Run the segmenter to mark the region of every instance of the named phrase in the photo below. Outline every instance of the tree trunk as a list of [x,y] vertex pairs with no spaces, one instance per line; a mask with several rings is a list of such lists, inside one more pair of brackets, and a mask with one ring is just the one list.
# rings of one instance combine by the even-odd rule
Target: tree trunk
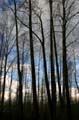
[[54,53],[53,48],[54,50],[53,46],[53,42],[54,36],[53,38],[54,27],[53,22],[52,9],[53,11],[52,6],[52,0],[49,0],[50,16],[50,59],[51,73],[51,87],[52,99],[52,103],[53,113],[52,111],[53,120],[57,119],[56,118],[56,89],[55,76],[54,63]]
[[34,118],[32,119],[38,120],[39,118],[39,110],[37,98],[36,86],[36,82],[35,69],[34,56],[34,50],[33,43],[32,30],[32,11],[31,0],[29,0],[29,31],[30,45],[30,54],[31,62],[31,66],[32,80],[32,85],[33,99],[33,104]]
[[10,84],[9,91],[9,107],[11,107],[11,97],[12,89],[11,91],[12,83],[13,72],[13,68],[12,67],[11,76]]
[[[65,92],[66,90],[66,96],[67,106],[67,110],[68,120],[72,120],[71,113],[71,106],[69,92],[68,79],[68,74],[67,61],[67,56],[66,43],[66,19],[65,6],[65,0],[62,1],[63,5],[63,19],[62,32],[63,32],[62,35],[62,46],[63,46],[62,50],[63,54],[62,52],[63,56],[63,79],[64,87],[63,85]],[[64,93],[64,95],[65,95],[65,94]]]
[[18,120],[23,120],[23,102],[22,98],[23,100],[22,87],[22,75],[20,69],[20,64],[19,51],[18,38],[18,29],[17,16],[16,2],[15,0],[14,0],[14,4],[15,14],[15,19],[16,33],[16,43],[17,57],[17,68],[18,74],[19,84],[18,97],[19,97],[18,100]]
[[5,93],[6,81],[6,73],[7,61],[7,54],[5,55],[5,59],[4,72],[4,76],[2,88],[2,92],[1,103],[1,112],[3,112],[4,108],[4,101]]
[[45,39],[44,34],[43,25],[41,17],[40,18],[41,27],[42,41],[42,45],[41,43],[42,47],[43,59],[44,71],[45,81],[47,94],[48,102],[50,112],[51,118],[51,120],[53,119],[52,116],[53,111],[52,104],[50,91],[48,78],[47,71],[47,66],[46,59],[45,46]]

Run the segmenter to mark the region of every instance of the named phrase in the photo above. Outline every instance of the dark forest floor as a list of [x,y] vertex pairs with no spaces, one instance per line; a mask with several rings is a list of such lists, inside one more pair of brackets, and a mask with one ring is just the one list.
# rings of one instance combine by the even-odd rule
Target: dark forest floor
[[[4,110],[3,113],[0,114],[0,120],[18,120],[17,117],[18,116],[17,107],[15,106],[17,106],[14,102],[11,106],[11,108],[8,104],[7,102],[4,106]],[[28,103],[24,105],[24,120],[33,120],[33,116],[32,105],[29,101]],[[48,116],[50,116],[47,104],[43,104],[45,105],[40,105],[40,120],[50,120],[50,117]],[[72,103],[72,120],[79,120],[79,103]],[[67,116],[66,109],[62,110],[62,108],[61,110],[58,104],[57,106],[57,111],[56,120],[67,120]]]

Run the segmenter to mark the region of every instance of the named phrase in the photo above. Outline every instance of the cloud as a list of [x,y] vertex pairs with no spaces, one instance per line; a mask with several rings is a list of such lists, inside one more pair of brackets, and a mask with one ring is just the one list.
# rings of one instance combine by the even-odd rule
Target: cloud
[[[5,98],[4,96],[5,100],[8,100],[9,94],[9,90],[11,78],[7,75],[6,77],[5,90]],[[16,95],[16,90],[18,82],[17,81],[13,79],[12,82],[12,88],[11,86],[12,95],[11,96],[13,100]],[[3,84],[4,77],[2,75],[1,82],[2,86]]]
[[[5,93],[5,98],[4,96],[5,100],[8,100],[9,96],[9,90],[11,79],[7,74],[6,78],[6,82]],[[18,82],[17,80],[13,79],[12,81],[12,85],[11,89],[12,93],[11,92],[11,97],[13,100],[16,96],[16,93]],[[75,100],[79,100],[79,94],[77,88],[72,87],[70,90],[71,93],[71,97],[73,100],[77,99]],[[27,94],[28,92],[31,93],[31,84],[29,81],[27,88],[25,88],[25,83],[23,83],[23,96],[26,90]],[[56,84],[57,93],[57,97],[59,92],[58,89],[58,84]],[[1,79],[2,83],[3,85],[3,75]],[[62,90],[62,85],[61,88]],[[40,93],[41,95],[41,92]]]
[[[11,97],[13,100],[16,96],[17,89],[18,83],[18,81],[14,79],[12,79],[11,93]],[[6,78],[5,89],[5,97],[4,95],[5,100],[8,100],[9,96],[9,91],[11,79],[7,74]],[[28,94],[28,92],[31,93],[31,87],[30,83],[27,84],[27,88],[25,88],[25,83],[23,83],[23,96],[25,94],[25,90]],[[2,86],[3,84],[4,77],[2,75],[1,82]]]

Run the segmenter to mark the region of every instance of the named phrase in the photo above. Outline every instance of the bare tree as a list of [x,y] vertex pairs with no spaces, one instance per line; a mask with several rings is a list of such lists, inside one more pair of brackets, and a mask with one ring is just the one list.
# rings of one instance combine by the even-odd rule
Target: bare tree
[[22,87],[22,74],[20,68],[20,57],[19,50],[18,37],[18,25],[17,18],[17,14],[16,1],[14,0],[14,9],[15,13],[14,11],[15,15],[14,13],[15,17],[15,21],[16,31],[16,45],[17,59],[17,68],[18,74],[19,84],[18,97],[19,97],[18,100],[18,119],[21,120],[23,119],[23,100]]
[[33,43],[32,30],[32,11],[31,0],[29,0],[29,32],[30,46],[30,54],[31,62],[31,66],[32,80],[32,86],[33,98],[33,102],[34,110],[33,108],[34,112],[34,118],[35,120],[39,119],[39,110],[37,98],[36,86],[36,82],[35,69],[34,56],[34,52]]
[[53,10],[52,5],[53,1],[51,0],[49,0],[50,16],[50,61],[51,75],[51,85],[52,99],[52,108],[53,110],[52,115],[54,120],[56,119],[56,87],[55,78],[55,74],[54,61],[54,50],[53,52],[54,48],[53,42],[54,36],[55,35],[54,32],[53,17],[53,12],[52,14]]

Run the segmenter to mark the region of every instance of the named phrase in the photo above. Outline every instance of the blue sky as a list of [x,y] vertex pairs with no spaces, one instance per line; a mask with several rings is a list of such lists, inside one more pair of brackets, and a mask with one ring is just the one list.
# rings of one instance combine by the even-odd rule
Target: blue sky
[[[0,0],[0,11],[1,9],[4,10],[5,9],[4,6],[5,3],[9,5],[12,5],[14,2],[14,0]],[[22,1],[24,0],[16,0],[16,2],[17,4],[21,2]]]
[[[10,5],[14,3],[14,0],[5,0],[9,2],[7,3],[10,4]],[[16,0],[17,3],[21,2],[23,0]]]

